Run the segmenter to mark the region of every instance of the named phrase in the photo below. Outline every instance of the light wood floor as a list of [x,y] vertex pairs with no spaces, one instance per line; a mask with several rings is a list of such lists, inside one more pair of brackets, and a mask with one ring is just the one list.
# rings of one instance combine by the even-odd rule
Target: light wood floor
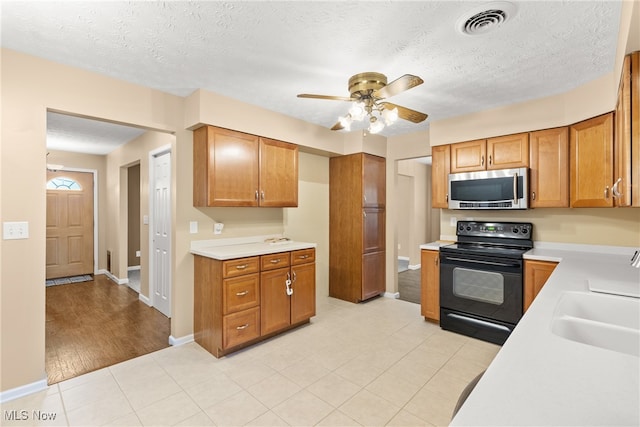
[[168,347],[168,339],[170,332],[170,320],[158,311],[139,301],[138,294],[126,286],[116,284],[103,275],[96,275],[94,281],[46,287],[46,368],[49,385],[86,373]]

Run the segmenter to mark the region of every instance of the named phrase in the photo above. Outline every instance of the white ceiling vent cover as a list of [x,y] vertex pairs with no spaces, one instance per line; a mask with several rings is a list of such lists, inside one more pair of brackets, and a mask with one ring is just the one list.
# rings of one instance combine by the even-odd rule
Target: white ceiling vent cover
[[513,3],[505,2],[492,2],[477,6],[463,14],[456,22],[456,27],[458,31],[466,35],[479,35],[487,33],[495,29],[506,22],[514,16],[516,12],[516,7]]

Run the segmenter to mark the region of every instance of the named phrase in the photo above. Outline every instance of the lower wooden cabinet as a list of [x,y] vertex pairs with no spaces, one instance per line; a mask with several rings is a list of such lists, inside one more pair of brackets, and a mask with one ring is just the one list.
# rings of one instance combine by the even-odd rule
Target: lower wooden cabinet
[[439,257],[439,251],[433,250],[421,250],[421,314],[425,319],[439,322],[440,318],[439,291],[440,286]]
[[[305,322],[315,315],[315,248],[260,256],[222,261],[196,255],[194,257],[194,337],[196,342],[215,356],[219,357]],[[287,288],[292,289],[288,294]]]
[[543,261],[525,260],[524,265],[524,287],[523,312],[527,312],[526,311],[545,284],[556,267],[558,263],[554,262]]

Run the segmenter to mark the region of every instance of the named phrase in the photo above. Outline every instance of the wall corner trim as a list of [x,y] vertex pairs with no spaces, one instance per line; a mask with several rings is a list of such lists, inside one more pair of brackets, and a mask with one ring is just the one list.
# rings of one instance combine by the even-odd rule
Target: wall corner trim
[[5,403],[12,400],[32,394],[41,391],[46,390],[48,386],[46,378],[41,380],[1,392],[0,393],[0,403]]
[[151,302],[150,298],[140,293],[139,296],[139,300],[145,304],[150,307],[154,307],[153,306]]
[[169,337],[169,344],[172,346],[180,346],[189,343],[194,342],[194,336],[195,335],[192,334],[177,338],[171,335]]

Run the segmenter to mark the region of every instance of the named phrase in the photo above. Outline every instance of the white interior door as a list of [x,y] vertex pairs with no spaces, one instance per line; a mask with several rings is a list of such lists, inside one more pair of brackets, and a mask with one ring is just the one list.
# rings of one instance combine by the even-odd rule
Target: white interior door
[[152,156],[153,184],[152,213],[152,275],[151,280],[152,304],[159,311],[171,318],[171,214],[171,152],[165,152],[158,155]]

